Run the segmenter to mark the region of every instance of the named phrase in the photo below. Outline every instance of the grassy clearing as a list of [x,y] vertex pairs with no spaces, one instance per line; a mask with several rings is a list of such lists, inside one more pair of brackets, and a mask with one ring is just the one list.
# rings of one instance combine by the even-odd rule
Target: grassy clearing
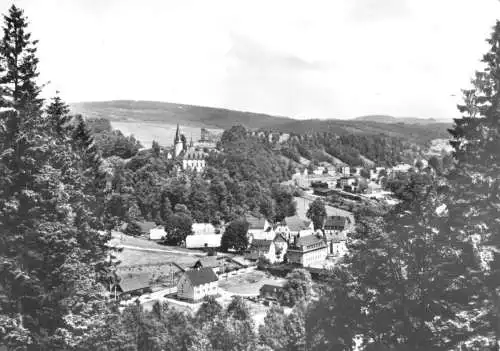
[[266,272],[256,270],[251,272],[238,275],[232,276],[228,278],[221,278],[219,281],[219,287],[229,292],[229,293],[245,295],[258,295],[260,289],[263,285],[267,283],[275,280],[272,275]]
[[140,237],[136,237],[124,234],[120,232],[114,231],[112,234],[112,239],[110,243],[112,245],[122,245],[133,246],[138,248],[151,249],[166,250],[164,251],[172,250],[189,253],[204,255],[204,252],[199,250],[195,250],[174,246],[168,246],[160,244],[154,241],[149,240],[145,238]]
[[128,249],[124,248],[123,251],[116,253],[115,255],[120,262],[120,266],[129,266],[142,265],[159,264],[171,262],[181,265],[190,264],[194,264],[198,258],[195,256],[189,256],[175,253],[159,252],[151,252]]
[[[156,123],[152,123],[137,121],[111,121],[112,128],[119,130],[126,135],[130,135],[131,134],[142,143],[144,147],[151,147],[152,141],[154,140],[158,141],[161,146],[172,146],[174,140],[176,129],[176,124]],[[181,132],[185,135],[188,140],[192,137],[195,142],[200,139],[201,133],[201,128],[195,127],[183,126],[180,126]]]

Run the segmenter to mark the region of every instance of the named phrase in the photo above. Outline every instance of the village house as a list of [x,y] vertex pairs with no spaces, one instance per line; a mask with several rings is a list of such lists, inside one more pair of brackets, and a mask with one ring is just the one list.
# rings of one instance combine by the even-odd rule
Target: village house
[[288,237],[283,234],[279,233],[275,235],[274,241],[276,256],[276,262],[283,262],[288,248]]
[[304,236],[310,235],[314,233],[314,227],[312,221],[308,220],[305,220],[300,217],[296,215],[297,216],[286,217],[283,221],[282,225],[287,226],[290,235],[289,239],[295,237],[299,235]]
[[139,296],[145,293],[151,292],[151,274],[147,273],[137,273],[133,274],[123,274],[119,276],[119,281],[111,287],[111,292],[115,297],[126,298],[133,296]]
[[348,166],[343,166],[339,168],[339,173],[343,176],[350,176],[350,167]]
[[334,193],[335,195],[335,191],[334,189],[324,188],[314,188],[313,193],[315,195],[320,196],[324,196],[324,197],[333,195]]
[[328,251],[328,255],[331,255],[339,257],[345,255],[348,251],[347,244],[347,236],[345,231],[337,232],[325,233],[324,236],[327,246]]
[[274,228],[272,226],[268,226],[265,231],[258,232],[254,232],[250,241],[250,243],[254,240],[258,239],[261,240],[273,240],[275,237],[276,236]]
[[400,172],[405,173],[409,171],[412,167],[411,165],[407,164],[399,164],[395,166],[391,169],[392,172],[390,173],[395,173]]
[[149,234],[149,239],[152,240],[164,240],[167,235],[167,234],[163,227],[158,227],[156,228],[150,229]]
[[194,302],[200,301],[207,296],[214,296],[218,294],[218,277],[211,268],[200,268],[186,271],[179,280],[177,286],[177,294],[178,298]]
[[322,175],[324,172],[325,168],[323,166],[319,166],[313,170],[313,174],[316,175]]
[[290,136],[290,134],[286,133],[281,133],[278,140],[278,143],[283,143],[289,140]]
[[357,184],[357,180],[355,177],[347,176],[345,177],[340,178],[339,183],[340,188],[343,190],[348,187],[350,187],[352,190]]
[[205,256],[197,260],[191,268],[193,269],[206,268],[210,268],[217,274],[222,273],[222,272],[224,265],[224,257],[212,256]]
[[297,264],[306,267],[323,267],[328,253],[328,249],[324,239],[321,234],[314,234],[305,236],[299,235],[294,238],[287,251],[288,262]]
[[276,249],[275,244],[273,240],[268,240],[254,239],[251,244],[250,248],[250,252],[247,259],[257,260],[261,257],[263,257],[271,263],[276,263]]
[[212,234],[216,234],[216,230],[214,226],[210,223],[193,223],[192,226],[192,231],[193,235],[201,235]]
[[331,176],[335,176],[337,174],[336,169],[334,166],[328,166],[327,169],[328,175]]
[[283,237],[288,241],[290,238],[290,230],[287,225],[283,222],[276,223],[273,228],[275,233],[275,237],[276,239],[279,235]]
[[267,231],[272,228],[271,224],[264,218],[263,217],[259,218],[249,215],[245,216],[245,220],[249,225],[248,231],[247,232],[247,236],[250,244],[252,242],[253,238],[257,236],[257,237],[262,233]]
[[[150,231],[151,230],[157,227],[157,226],[155,222],[147,221],[137,221],[137,222],[132,223],[136,225],[139,232],[138,234],[142,236],[149,237]],[[126,229],[130,229],[129,226],[130,224],[126,223],[128,224],[123,225],[121,229],[121,230],[126,231],[128,230]]]
[[323,231],[327,234],[334,234],[334,233],[350,229],[351,221],[349,217],[341,216],[327,216],[324,222],[323,229]]
[[211,248],[218,248],[221,244],[222,234],[205,234],[203,235],[188,235],[185,240],[185,247],[190,249]]
[[286,284],[286,280],[278,280],[276,281],[268,282],[261,287],[259,291],[259,296],[262,298],[270,300],[277,300],[280,294],[283,290]]

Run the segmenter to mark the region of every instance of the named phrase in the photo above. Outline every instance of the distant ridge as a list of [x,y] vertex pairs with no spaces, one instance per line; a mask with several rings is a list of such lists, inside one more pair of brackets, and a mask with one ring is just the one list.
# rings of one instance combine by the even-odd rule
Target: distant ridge
[[218,108],[152,101],[116,100],[115,101],[93,102],[83,102],[70,104],[73,113],[78,113],[91,118],[105,118],[113,121],[173,125],[179,123],[184,126],[226,129],[239,124],[251,129],[270,130],[280,132],[303,134],[330,131],[340,135],[351,134],[363,134],[367,135],[380,134],[407,139],[421,143],[440,138],[449,138],[447,128],[451,128],[451,122],[443,123],[434,119],[411,118],[413,117],[400,118],[384,115],[363,116],[353,119],[319,119],[299,120],[287,117],[282,117],[259,113],[238,111],[222,108]]
[[113,121],[133,121],[156,122],[168,124],[174,124],[181,123],[185,125],[196,127],[222,128],[223,129],[229,128],[233,125],[240,124],[252,129],[263,128],[289,122],[295,120],[290,118],[273,116],[267,114],[238,111],[222,108],[217,108],[164,102],[150,101],[120,100],[96,102],[82,102],[70,104],[70,107],[74,113],[79,113],[91,117],[100,117],[109,119]]
[[398,123],[415,124],[419,124],[423,125],[437,123],[445,123],[447,122],[434,119],[435,118],[430,118],[408,117],[396,117],[388,115],[369,115],[365,116],[355,117],[353,120],[360,121],[368,121],[382,123]]

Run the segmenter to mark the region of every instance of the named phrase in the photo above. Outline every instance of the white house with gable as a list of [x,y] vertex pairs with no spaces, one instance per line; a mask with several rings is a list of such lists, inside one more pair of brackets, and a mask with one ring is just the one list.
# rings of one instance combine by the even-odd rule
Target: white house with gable
[[186,271],[179,280],[177,286],[177,295],[179,298],[188,300],[194,302],[200,301],[207,296],[216,295],[218,294],[218,277],[211,268],[200,268]]

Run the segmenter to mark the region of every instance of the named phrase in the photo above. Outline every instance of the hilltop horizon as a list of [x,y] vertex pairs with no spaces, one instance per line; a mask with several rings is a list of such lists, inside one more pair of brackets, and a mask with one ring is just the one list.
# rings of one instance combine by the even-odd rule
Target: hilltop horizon
[[210,105],[181,103],[149,99],[144,100],[140,99],[114,99],[110,100],[97,100],[70,102],[69,105],[78,110],[84,105],[123,104],[133,105],[136,104],[154,104],[173,105],[209,109],[247,114],[266,116],[274,118],[298,121],[312,121],[316,120],[323,121],[333,120],[358,121],[369,121],[383,123],[396,123],[417,124],[440,123],[451,123],[455,117],[443,118],[439,118],[424,116],[397,116],[385,113],[373,113],[361,115],[347,116],[307,117],[308,116],[301,117],[276,114],[263,111],[236,109],[230,107]]

